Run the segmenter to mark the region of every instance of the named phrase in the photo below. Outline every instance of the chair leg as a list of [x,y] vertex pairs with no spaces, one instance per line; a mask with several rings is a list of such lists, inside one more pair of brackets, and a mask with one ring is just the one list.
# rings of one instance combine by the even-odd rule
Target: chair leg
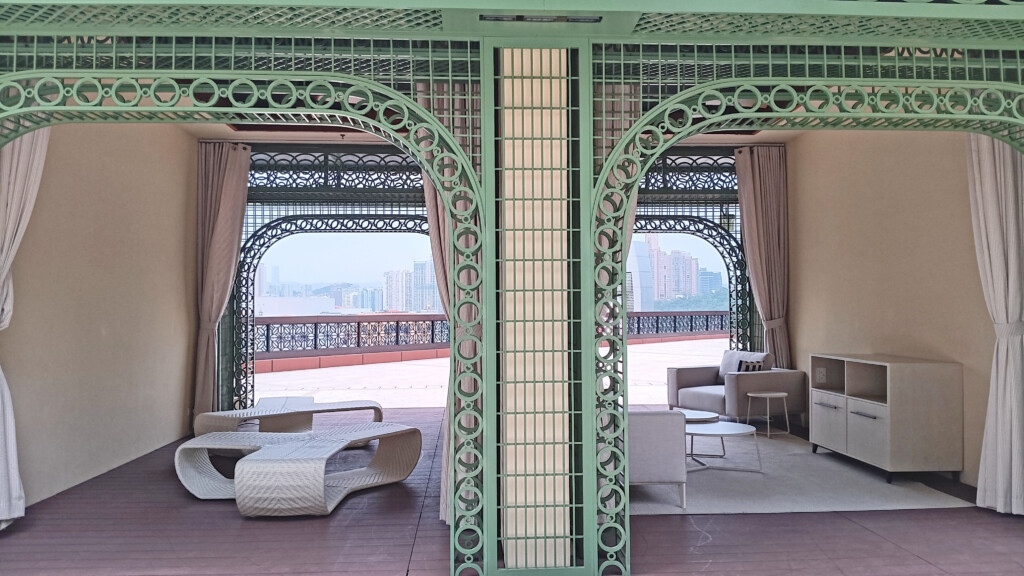
[[786,397],[783,397],[784,409],[785,418],[786,422],[786,429],[788,435],[790,432],[790,425],[788,415],[788,407],[786,399]]
[[750,414],[751,406],[751,402],[752,398],[748,395],[748,406],[745,424],[749,425]]
[[766,437],[770,440],[770,424],[771,420],[770,411],[770,397],[765,397],[766,405]]
[[683,509],[686,509],[687,504],[686,499],[686,484],[681,482],[680,487],[680,499]]

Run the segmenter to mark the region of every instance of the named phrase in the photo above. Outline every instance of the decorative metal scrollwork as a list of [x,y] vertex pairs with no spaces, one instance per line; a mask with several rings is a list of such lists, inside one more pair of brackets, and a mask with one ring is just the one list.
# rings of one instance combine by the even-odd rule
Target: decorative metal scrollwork
[[639,194],[646,195],[668,192],[676,194],[683,193],[711,193],[724,191],[735,192],[737,185],[734,157],[730,154],[715,155],[707,154],[694,154],[681,150],[679,154],[671,152],[658,157],[654,165],[645,173]]
[[292,146],[287,150],[253,148],[250,165],[248,202],[304,202],[343,198],[372,198],[375,202],[398,201],[418,205],[424,205],[422,170],[411,156],[390,146]]
[[[600,566],[601,575],[628,571],[626,515],[628,509],[623,472],[625,458],[624,431],[625,392],[623,354],[625,313],[619,302],[623,293],[622,229],[627,208],[648,170],[672,145],[690,135],[722,129],[806,128],[923,128],[982,132],[1006,141],[1021,150],[1020,134],[1024,125],[1024,91],[1020,87],[973,85],[946,86],[906,82],[828,85],[814,82],[749,82],[732,80],[707,83],[681,92],[653,107],[625,132],[605,163],[597,182],[594,209],[595,297],[598,308],[595,330],[597,457],[599,496],[616,503],[615,512],[598,515],[599,550],[607,560]],[[736,326],[737,339],[749,338],[752,326]],[[734,262],[743,261],[738,245],[722,247],[737,252]],[[720,240],[724,235],[706,233],[708,242]],[[731,274],[730,292],[737,289]]]

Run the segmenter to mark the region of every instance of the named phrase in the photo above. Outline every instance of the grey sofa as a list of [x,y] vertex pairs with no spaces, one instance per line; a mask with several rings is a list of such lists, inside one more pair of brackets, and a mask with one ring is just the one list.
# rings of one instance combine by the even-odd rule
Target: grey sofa
[[[724,353],[722,364],[715,366],[669,368],[667,376],[669,408],[677,407],[715,412],[733,419],[742,420],[746,418],[748,403],[747,393],[764,391],[787,392],[786,406],[791,419],[807,411],[807,395],[806,374],[802,371],[773,368],[774,358],[772,354],[729,350]],[[764,370],[757,372],[737,372],[740,360],[764,362]],[[766,412],[765,399],[754,398],[750,405],[750,415],[764,416]],[[771,415],[782,415],[784,410],[783,402],[776,400],[770,403]]]
[[681,507],[686,508],[686,482],[687,478],[685,429],[686,419],[682,412],[670,411],[630,411],[627,416],[628,422],[628,471],[630,484],[674,484],[678,485]]

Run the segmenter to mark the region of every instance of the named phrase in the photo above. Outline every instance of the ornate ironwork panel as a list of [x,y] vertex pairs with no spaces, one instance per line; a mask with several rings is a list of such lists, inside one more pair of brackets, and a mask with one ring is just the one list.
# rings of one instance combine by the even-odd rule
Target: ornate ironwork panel
[[392,146],[345,146],[255,145],[251,157],[248,198],[249,203],[270,202],[305,203],[310,202],[364,202],[378,204],[406,204],[419,207],[425,206],[423,187],[422,170],[411,156]]
[[269,326],[269,352],[308,350],[316,350],[316,324],[280,324]]
[[317,347],[321,349],[334,349],[353,348],[359,345],[357,326],[357,322],[331,322],[318,324],[319,329],[318,334]]
[[638,192],[648,203],[658,196],[669,195],[687,195],[724,193],[730,195],[735,195],[737,187],[734,156],[731,148],[718,149],[700,148],[675,148],[658,157],[644,176]]
[[409,321],[398,323],[398,345],[427,344],[432,343],[433,339],[432,328],[432,322],[428,321]]
[[377,346],[395,346],[399,345],[399,330],[398,323],[392,322],[368,322],[360,325],[359,330],[360,346],[372,347]]

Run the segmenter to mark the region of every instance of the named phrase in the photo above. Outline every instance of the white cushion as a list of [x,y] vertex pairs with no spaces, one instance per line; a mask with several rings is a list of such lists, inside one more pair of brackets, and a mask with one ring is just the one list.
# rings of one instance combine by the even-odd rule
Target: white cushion
[[763,370],[769,370],[773,367],[774,359],[772,354],[761,352],[740,351],[734,350],[728,350],[724,353],[722,362],[719,370],[718,383],[723,385],[726,373],[731,372],[735,372],[739,370],[739,363],[741,360],[750,361],[763,361],[764,365]]

